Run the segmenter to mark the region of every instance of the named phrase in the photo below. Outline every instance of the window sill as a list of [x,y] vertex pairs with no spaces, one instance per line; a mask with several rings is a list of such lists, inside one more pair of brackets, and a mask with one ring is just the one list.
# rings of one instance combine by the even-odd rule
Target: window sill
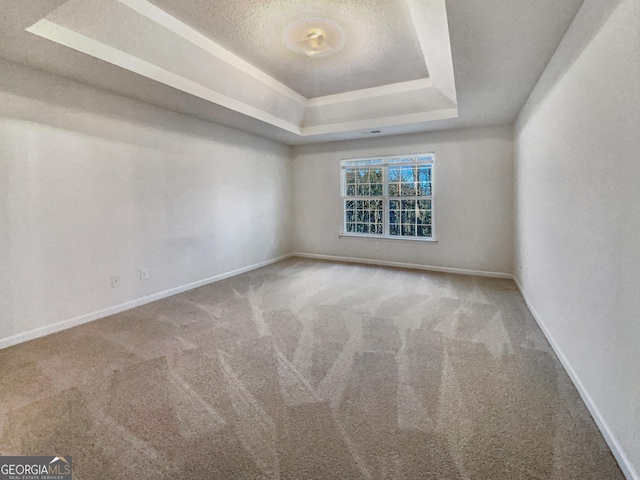
[[406,237],[392,236],[376,235],[372,235],[349,233],[342,233],[338,235],[340,238],[345,237],[359,238],[363,238],[375,240],[394,241],[398,241],[417,242],[434,244],[438,243],[436,238],[426,238]]

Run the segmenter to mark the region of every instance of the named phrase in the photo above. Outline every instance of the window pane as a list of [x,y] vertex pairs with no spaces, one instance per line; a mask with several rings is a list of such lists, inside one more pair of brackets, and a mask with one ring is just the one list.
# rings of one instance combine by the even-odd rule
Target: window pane
[[369,184],[358,184],[357,187],[357,195],[360,196],[369,196],[369,188],[370,188]]
[[400,167],[389,167],[388,171],[389,175],[389,182],[396,182],[400,181]]
[[350,169],[348,170],[346,170],[346,175],[345,180],[346,184],[354,184],[355,182],[355,174],[354,170]]
[[361,223],[357,224],[357,233],[369,233],[368,226],[368,224],[359,224]]
[[431,211],[421,210],[417,218],[417,223],[420,225],[431,225],[432,221],[431,220]]
[[404,196],[416,196],[416,190],[415,183],[402,183],[401,186],[401,195]]
[[359,169],[357,170],[356,179],[356,183],[369,183],[369,169]]
[[399,223],[399,217],[395,210],[394,212],[393,210],[389,212],[389,221],[391,224],[395,223]]
[[401,167],[401,181],[404,182],[414,182],[415,180],[414,171],[414,167],[412,166],[403,166],[405,167]]
[[356,203],[356,209],[360,210],[364,209],[364,204],[369,202],[361,200],[358,200],[354,203]]
[[347,223],[347,231],[348,233],[352,233],[356,232],[356,225],[353,223]]
[[371,209],[382,210],[382,200],[374,200],[370,201],[370,207]]
[[355,187],[357,186],[353,185],[347,185],[346,195],[349,196],[355,196],[356,191]]
[[414,210],[410,210],[412,211],[402,211],[401,220],[402,218],[402,223],[407,224],[411,223],[412,224],[416,222],[416,215]]
[[418,195],[421,196],[430,196],[431,194],[431,183],[429,182],[422,182],[418,183]]
[[382,169],[381,168],[377,168],[375,169],[371,169],[370,172],[370,182],[373,183],[380,183],[380,185],[383,181]]
[[430,226],[418,226],[417,230],[418,234],[417,236],[422,237],[432,237],[432,227]]
[[415,236],[415,225],[407,224],[403,224],[402,227],[402,236]]
[[416,205],[416,200],[402,200],[401,205],[402,203],[402,210],[414,210]]
[[345,210],[351,210],[355,209],[355,202],[351,200],[347,200],[345,203]]
[[383,185],[381,184],[371,184],[371,190],[370,194],[373,196],[382,196],[383,194]]
[[392,235],[396,236],[400,235],[400,225],[396,224],[392,224],[391,226],[390,224],[390,235]]
[[397,183],[392,183],[394,184],[389,184],[389,196],[396,197],[394,196],[399,196],[399,184]]
[[423,210],[431,210],[431,200],[419,200],[418,203],[418,209]]
[[346,212],[346,221],[349,222],[355,222],[356,217],[356,213],[354,211],[350,210],[349,210],[347,211]]
[[389,206],[390,210],[399,210],[400,208],[400,201],[396,200],[393,200],[389,202]]
[[418,181],[423,182],[430,182],[431,180],[431,166],[422,166],[417,168],[419,168],[419,170]]
[[383,226],[381,223],[375,225],[375,231],[372,230],[372,233],[378,234],[382,235],[383,233]]

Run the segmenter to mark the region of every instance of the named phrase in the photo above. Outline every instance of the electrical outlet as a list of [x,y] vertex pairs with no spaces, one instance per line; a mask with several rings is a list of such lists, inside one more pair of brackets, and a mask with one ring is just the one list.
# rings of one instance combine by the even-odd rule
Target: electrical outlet
[[115,275],[111,277],[111,284],[112,288],[116,288],[120,286],[122,282],[122,276],[120,275]]
[[139,277],[141,281],[148,280],[149,278],[149,270],[147,269],[140,269],[139,272]]

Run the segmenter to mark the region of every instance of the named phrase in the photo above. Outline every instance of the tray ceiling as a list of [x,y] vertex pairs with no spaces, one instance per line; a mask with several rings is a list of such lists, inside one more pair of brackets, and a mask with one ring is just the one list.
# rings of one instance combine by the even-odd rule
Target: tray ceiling
[[[0,57],[60,75],[182,113],[234,127],[291,144],[359,138],[364,134],[388,135],[449,128],[512,123],[576,13],[583,0],[484,0],[480,2],[464,0],[315,0],[40,0],[36,2],[8,0],[0,17]],[[319,18],[337,24],[344,35],[344,46],[332,54],[310,58],[291,51],[283,40],[285,26],[304,18]],[[27,75],[7,65],[0,81],[14,95],[33,95]],[[36,92],[40,97],[56,101],[55,92]],[[25,79],[17,85],[11,77]]]
[[[233,2],[213,2],[209,0],[151,0],[152,3],[214,40],[222,46],[283,83],[307,98],[316,97],[419,79],[429,77],[409,8],[405,0],[364,0],[347,1],[325,0],[310,1],[288,0],[257,2],[250,0],[237,0]],[[300,19],[327,19],[337,23],[344,33],[345,39],[344,47],[334,55],[311,59],[295,53],[286,47],[281,38],[287,27]]]
[[[228,28],[222,37],[238,49],[233,52],[211,38],[228,16],[213,16],[205,34],[147,0],[70,0],[27,29],[34,34],[267,123],[299,136],[340,132],[457,116],[455,85],[444,0],[381,0],[364,4],[356,2],[326,2],[318,11],[313,2],[267,2],[261,7],[239,9],[249,14],[240,23],[244,26],[235,37]],[[293,52],[284,42],[283,34],[291,24],[311,18],[309,25],[314,26],[313,13],[326,16],[344,31],[344,46],[332,54],[310,57]],[[194,18],[197,11],[192,1],[171,5],[180,11],[180,16]],[[377,7],[399,6],[403,6],[386,22]],[[237,51],[251,59],[262,59],[260,64],[267,64],[266,72],[238,55]],[[401,73],[402,50],[415,60]],[[275,71],[285,83],[269,74]],[[397,34],[408,30],[412,34]],[[427,64],[431,75],[427,77]]]

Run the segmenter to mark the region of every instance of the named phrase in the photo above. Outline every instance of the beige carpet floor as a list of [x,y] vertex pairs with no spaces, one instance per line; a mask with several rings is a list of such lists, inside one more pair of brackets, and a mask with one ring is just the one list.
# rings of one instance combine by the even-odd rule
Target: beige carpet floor
[[296,259],[289,260],[37,340],[0,351],[0,454],[72,455],[76,479],[324,479],[615,480],[624,478],[582,401],[511,281]]

